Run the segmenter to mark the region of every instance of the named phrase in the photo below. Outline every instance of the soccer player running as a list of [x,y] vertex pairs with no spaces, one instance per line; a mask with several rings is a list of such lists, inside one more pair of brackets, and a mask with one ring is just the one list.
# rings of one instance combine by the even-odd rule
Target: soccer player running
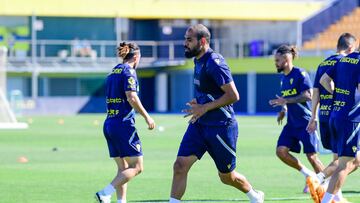
[[277,120],[278,124],[281,125],[287,111],[287,123],[284,127],[278,139],[276,153],[280,160],[289,166],[299,171],[304,175],[305,179],[310,176],[316,177],[315,173],[302,164],[297,158],[293,156],[290,152],[300,153],[301,147],[299,142],[302,142],[304,148],[303,150],[313,168],[317,173],[323,170],[323,165],[317,156],[318,142],[319,142],[316,133],[308,133],[306,130],[307,124],[311,117],[310,105],[311,97],[311,82],[309,76],[306,71],[293,65],[293,59],[296,57],[297,53],[294,46],[282,45],[276,50],[275,59],[275,63],[278,73],[282,72],[284,73],[281,80],[281,96],[276,95],[277,98],[269,101],[269,104],[274,107],[281,106],[282,110],[278,113]]
[[[325,88],[320,85],[320,79],[323,74],[330,68],[336,65],[336,64],[342,57],[347,55],[355,51],[356,45],[356,38],[352,35],[348,33],[343,33],[339,38],[337,44],[337,53],[329,57],[322,62],[318,67],[315,78],[312,99],[312,117],[309,122],[306,130],[310,133],[314,133],[317,128],[318,117],[319,119],[319,124],[321,139],[324,148],[333,151],[333,161],[322,171],[317,174],[317,179],[308,178],[307,182],[311,196],[316,203],[319,203],[325,191],[319,184],[324,184],[326,178],[330,177],[338,166],[338,160],[336,142],[334,138],[331,134],[330,126],[329,121],[331,109],[333,102],[333,95],[328,92]],[[342,196],[341,189],[335,196],[333,200],[345,202],[346,201]],[[318,109],[320,105],[319,115],[318,113]]]
[[337,143],[337,149],[339,160],[338,166],[331,177],[327,191],[322,199],[321,203],[330,203],[343,185],[348,174],[358,167],[359,161],[358,151],[360,150],[359,146],[360,114],[359,89],[360,91],[360,55],[358,52],[354,52],[340,59],[338,63],[333,67],[329,68],[320,80],[320,84],[328,91],[333,94],[333,105],[330,117],[330,126],[332,135],[334,135]]
[[149,115],[143,106],[137,94],[138,86],[137,76],[135,70],[139,63],[141,57],[140,50],[137,44],[133,43],[122,42],[117,49],[117,55],[123,59],[123,63],[115,66],[107,77],[106,84],[107,117],[105,121],[103,130],[108,145],[110,157],[114,159],[117,165],[118,170],[117,174],[110,184],[100,191],[96,193],[95,198],[98,202],[105,203],[110,203],[112,194],[116,191],[118,199],[116,203],[126,203],[126,196],[127,182],[143,171],[143,156],[141,143],[135,127],[135,110],[143,116],[150,130],[155,128],[155,122]]
[[194,73],[195,99],[186,103],[190,108],[183,111],[187,113],[184,117],[191,116],[187,130],[181,142],[176,160],[173,167],[173,176],[170,203],[179,203],[185,192],[188,172],[193,164],[202,157],[206,151],[210,154],[216,165],[220,179],[223,183],[234,187],[241,191],[247,195],[251,203],[260,203],[264,202],[264,193],[260,191],[255,191],[251,185],[244,176],[235,171],[236,163],[236,145],[238,134],[238,127],[232,104],[239,100],[239,95],[234,83],[230,70],[222,56],[211,49],[209,45],[210,41],[210,32],[203,24],[198,24],[189,27],[186,32],[184,45],[185,49],[185,57],[190,58],[195,57],[194,62],[195,64]]

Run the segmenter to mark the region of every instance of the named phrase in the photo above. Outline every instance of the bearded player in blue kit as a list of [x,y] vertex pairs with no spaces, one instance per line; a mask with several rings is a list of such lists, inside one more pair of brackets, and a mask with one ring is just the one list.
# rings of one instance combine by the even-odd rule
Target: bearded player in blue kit
[[173,176],[170,203],[179,203],[185,192],[188,172],[193,164],[203,156],[206,151],[210,154],[216,165],[220,179],[223,183],[234,187],[241,191],[247,195],[251,203],[260,203],[264,202],[264,193],[260,191],[255,191],[245,177],[235,171],[236,163],[236,145],[238,134],[238,128],[232,104],[239,100],[239,95],[234,83],[230,70],[222,56],[211,49],[209,45],[210,41],[210,32],[204,25],[198,24],[189,27],[186,32],[184,45],[185,49],[185,57],[190,58],[195,57],[194,61],[195,65],[194,75],[195,99],[187,103],[190,108],[183,111],[187,113],[185,117],[190,116],[189,126],[181,142],[177,157],[173,167]]
[[317,155],[319,140],[316,133],[308,133],[306,130],[307,124],[311,117],[311,108],[310,104],[311,98],[311,82],[309,76],[306,71],[293,65],[293,61],[297,54],[295,47],[283,45],[276,50],[275,59],[275,64],[278,72],[284,72],[281,81],[281,96],[277,96],[277,98],[269,101],[269,104],[275,107],[279,106],[283,108],[278,114],[277,120],[278,124],[281,124],[287,112],[287,123],[284,127],[280,135],[277,143],[276,154],[280,160],[284,162],[287,165],[299,171],[305,178],[305,179],[311,176],[315,178],[316,174],[309,169],[296,158],[290,152],[300,153],[301,148],[300,141],[303,146],[303,150],[316,173],[322,171],[324,167]]

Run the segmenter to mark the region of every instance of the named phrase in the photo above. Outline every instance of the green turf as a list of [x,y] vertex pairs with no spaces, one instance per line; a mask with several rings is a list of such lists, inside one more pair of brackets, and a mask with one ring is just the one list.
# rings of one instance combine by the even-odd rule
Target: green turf
[[[86,203],[93,202],[93,193],[108,184],[115,174],[115,164],[108,156],[106,144],[102,134],[102,124],[104,115],[84,115],[64,117],[64,125],[58,125],[59,116],[50,116],[46,117],[38,116],[32,118],[33,122],[28,130],[0,130],[0,202],[9,203],[40,203],[57,202]],[[239,129],[237,170],[247,176],[256,189],[263,190],[266,194],[266,198],[306,198],[297,200],[280,201],[276,200],[271,202],[301,203],[299,202],[312,203],[308,195],[301,193],[304,185],[304,179],[300,173],[286,166],[275,157],[275,146],[281,127],[277,126],[274,117],[238,117]],[[154,115],[157,124],[164,127],[164,131],[148,131],[145,127],[144,120],[138,117],[137,127],[143,143],[145,167],[144,172],[130,182],[128,192],[128,201],[166,201],[169,196],[172,173],[172,167],[182,135],[186,128],[186,120],[179,115]],[[212,160],[206,155],[203,159],[195,164],[190,173],[187,191],[184,196],[184,200],[208,200],[214,202],[236,202],[231,200],[237,199],[246,202],[246,196],[240,192],[220,182]],[[354,202],[360,202],[359,173],[356,172],[347,179],[344,189],[345,197]],[[29,159],[29,163],[18,163],[17,158],[24,155]],[[325,155],[320,158],[326,163],[331,159],[331,155]],[[303,155],[299,156],[302,161],[307,164]],[[94,125],[95,120],[99,120],[99,125]],[[58,151],[52,151],[55,146]],[[27,121],[28,117],[21,120]]]
[[[261,57],[257,58],[248,58],[236,59],[230,58],[226,59],[227,62],[233,73],[245,73],[255,71],[253,72],[262,73],[275,73],[276,71],[273,57]],[[312,70],[316,70],[318,64],[325,58],[321,57],[299,57],[294,60],[294,64],[299,67],[301,67],[309,71]],[[187,61],[185,65],[183,66],[175,67],[171,69],[192,69],[193,65],[192,61]]]

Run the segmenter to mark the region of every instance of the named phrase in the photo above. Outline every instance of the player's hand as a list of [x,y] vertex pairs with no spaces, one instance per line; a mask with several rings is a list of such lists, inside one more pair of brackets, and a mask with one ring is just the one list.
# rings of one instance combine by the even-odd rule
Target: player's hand
[[181,111],[186,113],[187,114],[183,117],[185,118],[189,116],[192,116],[190,120],[189,119],[189,123],[194,123],[203,115],[207,112],[207,109],[205,105],[197,104],[196,101],[192,100],[192,101],[187,103],[186,105],[190,107],[189,109],[185,109]]
[[150,116],[145,119],[145,120],[148,126],[149,131],[150,130],[153,130],[156,126],[155,122]]
[[197,101],[194,97],[192,100],[186,103],[186,105],[197,104]]
[[285,112],[283,111],[282,111],[278,113],[277,119],[278,125],[282,125],[282,122],[285,116]]
[[286,103],[286,99],[277,95],[275,96],[278,98],[270,100],[269,99],[269,104],[273,107],[282,106],[286,105],[287,101]]
[[308,133],[312,133],[315,132],[316,128],[317,130],[317,121],[315,119],[311,118],[309,121],[309,122],[306,129]]

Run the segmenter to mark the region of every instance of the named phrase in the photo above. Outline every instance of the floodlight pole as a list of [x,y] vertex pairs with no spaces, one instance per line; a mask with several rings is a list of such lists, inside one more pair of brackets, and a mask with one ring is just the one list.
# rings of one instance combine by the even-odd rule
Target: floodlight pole
[[36,17],[35,12],[33,12],[32,17],[31,23],[32,23],[31,29],[32,34],[31,43],[32,51],[31,55],[32,69],[32,80],[31,78],[32,86],[31,84],[32,90],[32,98],[35,102],[38,97],[38,77],[39,73],[37,65],[37,47],[36,42],[37,44],[36,21]]
[[32,17],[31,24],[32,22],[31,30],[32,28],[31,33],[32,31],[31,37],[32,35],[31,40],[31,45],[32,51],[31,56],[33,67],[36,63],[36,51],[37,53],[36,47],[37,49],[36,44],[36,37],[37,39],[36,33],[37,35],[36,30],[36,26],[35,28],[36,21],[36,17],[35,12],[33,12]]
[[297,48],[301,48],[302,46],[302,25],[303,21],[302,20],[298,20],[300,21],[297,21],[297,35],[296,46]]

